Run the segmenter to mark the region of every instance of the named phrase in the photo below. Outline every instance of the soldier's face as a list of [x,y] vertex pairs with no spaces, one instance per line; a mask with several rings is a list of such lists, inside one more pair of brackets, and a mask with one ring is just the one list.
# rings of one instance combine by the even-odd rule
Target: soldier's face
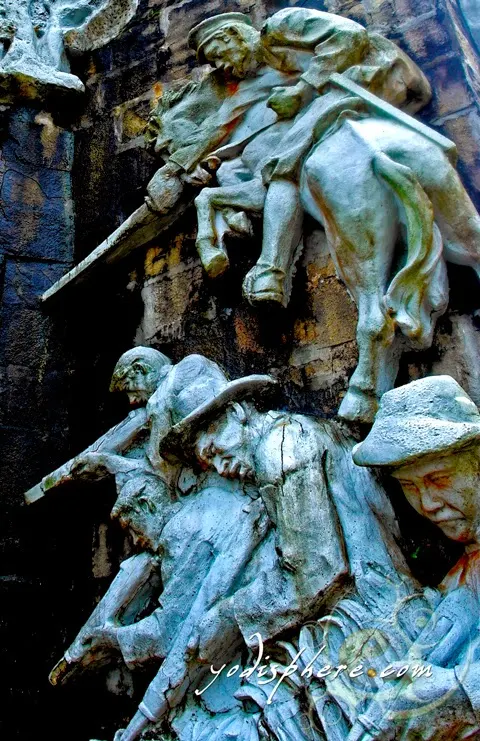
[[198,459],[206,467],[215,468],[220,475],[226,478],[245,480],[254,478],[254,467],[252,455],[248,441],[248,432],[244,423],[234,411],[230,411],[221,418],[210,425],[207,431],[200,434],[196,442],[195,451]]
[[141,488],[137,496],[124,503],[117,502],[112,512],[112,517],[117,519],[122,527],[129,530],[134,544],[148,549],[157,550],[162,530],[164,524],[163,519],[157,516],[156,506],[152,498],[148,496],[148,491],[145,491]]
[[140,361],[134,361],[131,365],[125,372],[122,378],[121,383],[122,388],[127,394],[131,406],[140,406],[145,404],[154,392],[156,387],[156,373],[150,366]]
[[479,451],[475,448],[440,457],[424,459],[410,465],[397,468],[392,474],[399,482],[407,499],[416,511],[436,524],[450,539],[467,544],[477,541],[480,527],[480,496]]
[[212,65],[221,70],[228,76],[243,79],[251,70],[254,57],[253,52],[248,43],[233,29],[226,29],[220,32],[203,47],[203,53],[205,57]]

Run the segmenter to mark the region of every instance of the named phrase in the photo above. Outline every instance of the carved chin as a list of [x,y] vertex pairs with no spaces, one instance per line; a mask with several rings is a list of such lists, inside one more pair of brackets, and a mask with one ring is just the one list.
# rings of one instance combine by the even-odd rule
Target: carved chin
[[468,543],[472,541],[473,537],[472,533],[467,521],[463,517],[455,520],[439,523],[440,528],[448,538],[463,543]]

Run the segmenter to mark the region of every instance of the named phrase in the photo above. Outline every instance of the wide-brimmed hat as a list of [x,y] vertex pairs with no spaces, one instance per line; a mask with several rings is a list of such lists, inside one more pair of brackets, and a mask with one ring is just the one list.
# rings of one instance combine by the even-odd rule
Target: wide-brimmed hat
[[211,17],[204,20],[192,28],[188,36],[188,42],[189,46],[195,49],[199,58],[202,59],[202,50],[206,43],[212,39],[218,31],[224,28],[241,23],[252,26],[252,22],[248,16],[242,13],[236,12],[229,12]]
[[443,455],[448,452],[460,449],[480,440],[480,413],[476,405],[456,381],[449,376],[442,375],[424,378],[387,392],[383,396],[372,429],[364,441],[355,446],[352,452],[354,462],[360,466],[382,466],[397,467],[412,463],[422,457],[436,454]]
[[195,456],[193,448],[196,436],[203,427],[223,412],[230,403],[253,399],[258,401],[271,399],[272,393],[277,387],[277,381],[270,375],[250,375],[230,382],[217,364],[201,356],[193,355],[184,359],[173,369],[169,384],[170,386],[169,399],[171,419],[173,423],[169,430],[159,442],[159,454],[167,460],[192,460]]

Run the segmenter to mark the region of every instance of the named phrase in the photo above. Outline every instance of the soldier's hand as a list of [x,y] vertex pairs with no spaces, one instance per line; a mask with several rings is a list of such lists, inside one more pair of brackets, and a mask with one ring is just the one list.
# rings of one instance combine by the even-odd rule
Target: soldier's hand
[[308,103],[312,97],[313,91],[308,84],[301,81],[296,85],[289,87],[275,87],[266,104],[277,114],[280,119],[289,119],[294,117],[304,105]]
[[118,636],[118,628],[115,624],[108,622],[101,626],[95,629],[90,633],[82,637],[84,645],[88,646],[91,648],[100,648],[119,649]]
[[225,651],[225,660],[227,660],[230,646],[241,636],[234,614],[233,600],[229,598],[220,602],[209,610],[201,622],[198,629],[189,642],[188,649],[190,653],[196,655],[201,662],[210,663],[223,660],[221,653]]
[[145,200],[147,207],[163,216],[173,209],[180,199],[183,191],[183,183],[180,177],[180,170],[174,164],[168,163],[158,170],[150,181],[147,186],[147,195]]
[[99,479],[108,474],[105,457],[103,454],[90,452],[78,455],[74,460],[71,469],[71,473],[72,477],[92,477],[96,479]]

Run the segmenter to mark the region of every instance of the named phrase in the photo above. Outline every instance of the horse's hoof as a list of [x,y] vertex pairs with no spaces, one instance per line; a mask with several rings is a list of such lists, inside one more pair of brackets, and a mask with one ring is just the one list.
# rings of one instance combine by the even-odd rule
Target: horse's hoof
[[372,424],[378,409],[378,401],[375,397],[357,389],[349,389],[343,399],[338,411],[338,416],[346,421],[367,424]]
[[243,292],[245,297],[251,305],[268,303],[277,303],[284,307],[288,305],[291,287],[291,281],[288,281],[288,277],[283,270],[270,265],[257,263],[247,274],[243,283]]
[[216,278],[225,272],[229,267],[229,260],[225,251],[216,244],[212,243],[211,238],[202,238],[197,240],[196,245],[203,267],[210,278]]

